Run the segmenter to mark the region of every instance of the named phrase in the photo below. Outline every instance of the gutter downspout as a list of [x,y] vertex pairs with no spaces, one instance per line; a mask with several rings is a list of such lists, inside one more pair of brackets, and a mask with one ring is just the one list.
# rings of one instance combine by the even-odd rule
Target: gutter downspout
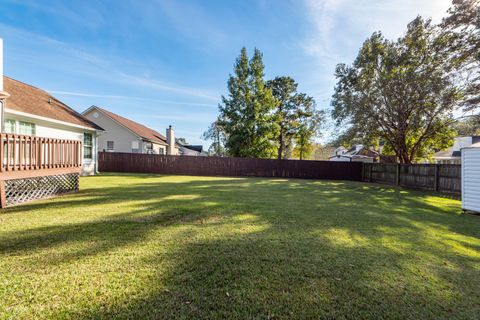
[[95,149],[94,156],[95,154],[94,171],[94,175],[95,175],[99,174],[98,167],[99,151],[99,146],[98,139],[101,134],[105,132],[100,130],[95,130]]
[[5,125],[4,127],[5,119],[5,110],[6,100],[10,95],[6,92],[4,91],[3,80],[3,40],[4,39],[0,38],[0,105],[0,132],[3,133],[5,132]]

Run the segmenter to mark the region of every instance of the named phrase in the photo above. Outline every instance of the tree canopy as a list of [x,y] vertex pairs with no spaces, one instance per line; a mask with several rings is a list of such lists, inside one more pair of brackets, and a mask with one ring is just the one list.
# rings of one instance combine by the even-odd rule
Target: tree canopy
[[275,107],[275,100],[270,89],[266,85],[264,79],[264,68],[261,52],[256,48],[253,56],[250,61],[247,55],[246,48],[242,48],[240,56],[237,58],[234,69],[234,74],[229,76],[228,85],[228,89],[229,93],[227,97],[222,96],[222,103],[219,107],[220,114],[218,118],[217,122],[224,132],[226,137],[225,146],[228,154],[232,156],[242,157],[271,158],[275,152],[275,148],[272,141],[275,136],[278,129],[272,112]]
[[448,48],[452,54],[450,58],[456,65],[456,70],[464,83],[464,94],[462,103],[466,111],[477,109],[480,104],[480,0],[453,0],[453,6],[448,10],[449,15],[443,20],[441,26],[446,35],[449,36]]
[[264,68],[261,51],[255,49],[253,57],[249,60],[246,49],[242,48],[240,55],[236,60],[233,74],[228,77],[228,96],[222,96],[222,102],[219,106],[219,115],[217,119],[203,135],[203,138],[212,140],[211,153],[217,155],[226,155],[240,157],[273,158],[283,159],[291,157],[294,150],[301,159],[310,152],[314,137],[318,135],[321,122],[324,120],[324,113],[317,110],[314,99],[304,93],[297,92],[298,84],[290,77],[278,77],[269,81],[264,81]]
[[296,152],[297,156],[301,159],[310,151],[313,138],[318,134],[321,122],[324,121],[323,112],[316,110],[314,99],[304,93],[297,93],[298,84],[291,77],[283,76],[268,81],[267,86],[271,89],[273,94],[276,99],[275,116],[275,120],[278,126],[278,133],[276,137],[277,155],[278,159],[290,158],[293,151],[301,150],[301,152]]
[[343,64],[337,65],[335,74],[337,81],[332,102],[333,110],[332,115],[338,126],[347,126],[349,135],[363,141],[370,145],[381,138],[402,163],[411,163],[451,144],[455,133],[452,127],[454,122],[453,113],[462,96],[460,90],[455,86],[452,72],[455,66],[449,58],[450,54],[446,48],[449,43],[449,37],[429,21],[417,16],[408,26],[404,36],[395,41],[388,40],[379,32],[374,33],[362,46],[354,63],[350,66]]

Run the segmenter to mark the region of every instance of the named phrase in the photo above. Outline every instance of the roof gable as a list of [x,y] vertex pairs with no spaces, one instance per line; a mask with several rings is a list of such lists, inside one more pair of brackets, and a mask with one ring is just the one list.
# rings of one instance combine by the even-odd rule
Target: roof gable
[[7,99],[6,108],[9,109],[59,121],[65,122],[98,130],[104,130],[62,102],[43,90],[13,79],[8,77],[4,76],[4,90],[10,94],[10,97]]
[[93,109],[97,110],[110,118],[136,135],[143,139],[159,144],[163,145],[167,145],[166,141],[166,137],[154,130],[134,121],[121,116],[97,106],[93,106],[82,113],[85,114],[93,110]]

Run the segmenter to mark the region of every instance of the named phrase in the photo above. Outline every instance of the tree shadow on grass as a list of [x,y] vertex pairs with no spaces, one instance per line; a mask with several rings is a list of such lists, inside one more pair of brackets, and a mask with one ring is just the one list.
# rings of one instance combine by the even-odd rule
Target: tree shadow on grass
[[[172,224],[193,223],[214,215],[230,215],[243,212],[253,213],[273,223],[274,227],[287,233],[295,232],[306,233],[319,227],[356,228],[360,230],[365,228],[371,232],[371,227],[406,228],[422,231],[417,224],[443,228],[471,237],[480,237],[480,232],[475,224],[464,223],[477,217],[453,215],[451,208],[433,205],[425,200],[427,194],[417,191],[407,191],[355,182],[249,178],[194,180],[174,184],[155,175],[133,175],[142,177],[141,182],[120,184],[112,187],[88,188],[79,193],[43,203],[34,203],[7,209],[5,213],[16,214],[53,208],[58,210],[80,208],[79,213],[91,207],[115,204],[114,210],[96,220],[70,224],[61,224],[25,230],[0,236],[0,253],[10,253],[58,245],[64,242],[80,242],[89,239],[101,239],[111,234],[114,247],[140,238],[151,229]],[[105,243],[99,247],[108,250],[107,241],[100,240]],[[302,227],[291,228],[292,223]],[[124,175],[127,180],[132,175]],[[98,247],[93,252],[101,251]],[[105,233],[105,229],[112,229]]]
[[[422,269],[423,263],[416,266],[416,257],[396,255],[382,246],[345,246],[334,244],[324,237],[313,239],[287,239],[268,228],[239,238],[229,238],[191,243],[170,255],[171,263],[167,271],[158,273],[148,288],[140,288],[136,299],[129,299],[116,303],[106,303],[69,315],[81,319],[236,319],[299,318],[303,319],[320,318],[407,318],[416,319],[455,318],[462,319],[476,317],[478,310],[475,299],[475,284],[469,284],[459,287],[458,271],[442,266],[428,273]],[[155,265],[165,258],[165,254],[153,252],[143,263]],[[449,254],[435,252],[448,260]],[[472,272],[474,267],[466,265],[467,271]]]
[[[95,300],[87,307],[74,311],[69,307],[56,309],[54,317],[93,318],[185,319],[198,318],[410,318],[473,318],[479,310],[478,248],[479,226],[478,218],[455,215],[453,208],[444,208],[428,200],[428,195],[420,192],[407,192],[346,182],[263,179],[197,179],[173,184],[159,180],[159,176],[145,177],[141,182],[129,183],[126,175],[126,182],[107,188],[88,188],[77,194],[52,201],[52,205],[61,209],[83,208],[79,212],[99,205],[112,205],[108,214],[89,221],[57,224],[3,234],[0,238],[0,253],[7,256],[37,254],[30,262],[44,265],[71,264],[75,269],[75,261],[96,256],[109,260],[122,255],[117,249],[129,248],[133,252],[145,243],[151,245],[152,251],[135,258],[124,273],[125,278],[141,269],[157,270],[146,285],[130,288],[135,294],[127,298],[120,292],[113,293],[114,297]],[[172,227],[182,227],[183,232],[176,232],[170,246],[157,243],[157,235]],[[32,204],[27,206],[8,209],[15,214],[43,209],[44,204]],[[435,231],[437,227],[450,235],[445,237]]]

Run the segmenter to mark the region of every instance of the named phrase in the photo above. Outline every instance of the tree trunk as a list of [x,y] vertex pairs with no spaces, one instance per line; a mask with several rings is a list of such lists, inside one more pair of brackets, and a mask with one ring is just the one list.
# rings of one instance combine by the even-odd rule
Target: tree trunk
[[281,130],[280,133],[279,139],[279,143],[278,154],[277,159],[281,160],[283,157],[284,147],[283,130]]

